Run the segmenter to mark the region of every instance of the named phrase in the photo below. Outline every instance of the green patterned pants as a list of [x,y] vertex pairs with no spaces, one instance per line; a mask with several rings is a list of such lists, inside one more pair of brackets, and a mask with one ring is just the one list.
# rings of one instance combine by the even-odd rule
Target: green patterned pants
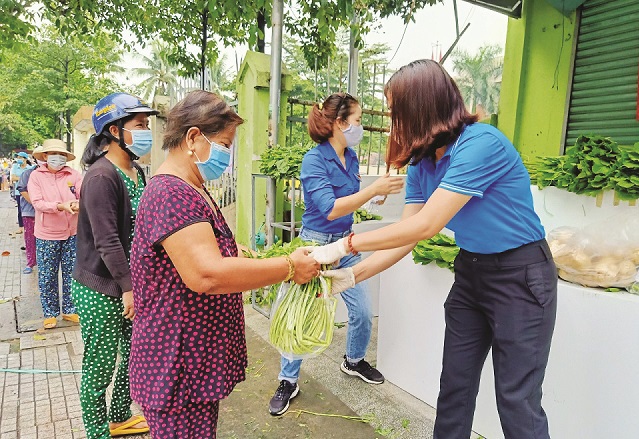
[[[93,290],[73,280],[72,285],[72,296],[80,318],[81,332],[84,345],[80,398],[87,439],[110,439],[109,422],[124,422],[132,416],[128,369],[132,329],[132,322],[122,316],[123,306],[121,299],[107,296]],[[117,368],[110,406],[107,417],[106,391],[112,380],[119,352],[120,360]]]

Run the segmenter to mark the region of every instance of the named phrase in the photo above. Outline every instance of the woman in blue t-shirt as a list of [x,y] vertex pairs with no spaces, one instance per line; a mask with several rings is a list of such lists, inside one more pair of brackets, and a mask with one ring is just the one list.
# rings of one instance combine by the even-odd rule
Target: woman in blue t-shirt
[[388,162],[397,167],[408,165],[405,208],[400,222],[377,230],[348,237],[311,251],[319,263],[328,263],[355,252],[381,250],[355,266],[326,272],[333,278],[333,293],[338,293],[386,269],[408,254],[418,241],[432,237],[446,227],[453,231],[461,250],[455,262],[455,280],[444,306],[446,326],[443,361],[434,433],[434,439],[466,439],[470,436],[481,371],[488,352],[492,348],[498,409],[505,439],[549,439],[547,417],[541,405],[542,387],[556,317],[557,273],[541,223],[533,208],[529,176],[515,148],[503,134],[492,126],[476,123],[478,116],[468,113],[457,85],[437,62],[420,60],[404,66],[391,77],[384,89],[391,113],[391,136],[389,140]]
[[[374,197],[399,193],[403,186],[403,178],[386,175],[379,178],[369,186],[360,190],[359,160],[353,147],[359,144],[363,136],[363,127],[361,123],[362,110],[357,100],[347,93],[337,93],[328,97],[323,103],[312,108],[308,117],[308,131],[312,140],[318,144],[304,156],[301,168],[301,180],[306,208],[302,218],[301,238],[321,245],[336,241],[352,233],[353,212]],[[382,384],[384,376],[364,359],[370,339],[372,327],[372,313],[366,287],[363,283],[343,290],[341,296],[348,310],[348,325],[346,354],[340,368],[346,374],[358,377],[369,384]],[[299,393],[298,381],[302,360],[292,360],[282,357],[279,376],[280,384],[269,404],[269,410],[272,415],[281,415],[288,410],[289,401]],[[361,260],[361,256],[352,254],[339,259],[337,267],[351,267]]]

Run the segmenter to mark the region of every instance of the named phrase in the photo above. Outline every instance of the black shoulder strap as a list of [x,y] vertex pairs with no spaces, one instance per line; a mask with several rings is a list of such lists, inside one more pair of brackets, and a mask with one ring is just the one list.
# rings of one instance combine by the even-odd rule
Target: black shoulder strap
[[144,186],[146,186],[146,177],[144,172],[142,168],[136,162],[132,162],[134,167],[138,170],[138,174],[141,176]]

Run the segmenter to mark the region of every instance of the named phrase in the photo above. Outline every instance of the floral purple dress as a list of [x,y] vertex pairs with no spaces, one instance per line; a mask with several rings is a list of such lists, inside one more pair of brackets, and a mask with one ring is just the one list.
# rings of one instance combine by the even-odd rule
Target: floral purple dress
[[222,256],[233,257],[239,254],[233,235],[216,204],[214,210],[197,191],[178,177],[170,175],[157,175],[150,180],[139,204],[131,256],[131,268],[136,314],[133,329],[130,360],[130,385],[132,399],[142,406],[153,437],[215,437],[218,401],[228,396],[236,384],[244,380],[247,360],[242,293],[214,295],[198,294],[187,288],[160,243],[174,232],[198,222],[211,222]]

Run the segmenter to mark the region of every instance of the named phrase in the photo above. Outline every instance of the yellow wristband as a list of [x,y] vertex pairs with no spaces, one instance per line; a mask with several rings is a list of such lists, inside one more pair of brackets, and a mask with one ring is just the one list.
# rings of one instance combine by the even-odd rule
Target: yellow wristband
[[291,281],[295,274],[295,267],[293,261],[290,257],[291,256],[286,255],[285,258],[288,264],[288,274],[286,278],[285,277],[284,282],[288,282]]

